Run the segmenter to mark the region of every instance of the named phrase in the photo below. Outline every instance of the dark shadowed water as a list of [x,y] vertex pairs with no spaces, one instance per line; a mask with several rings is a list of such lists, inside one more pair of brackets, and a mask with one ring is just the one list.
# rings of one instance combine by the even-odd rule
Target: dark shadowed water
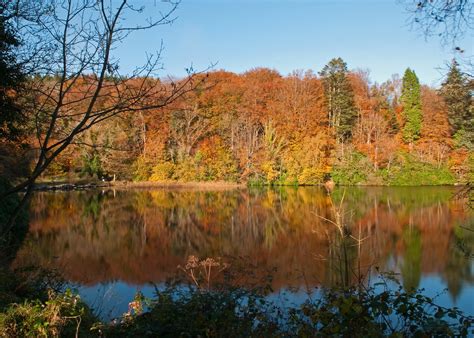
[[209,257],[243,257],[256,266],[255,273],[263,276],[274,268],[272,283],[274,300],[296,288],[289,298],[296,302],[305,301],[305,291],[319,285],[331,286],[342,282],[339,249],[338,230],[332,222],[336,220],[334,210],[339,213],[351,236],[360,240],[360,246],[351,246],[348,255],[349,282],[356,280],[359,272],[380,270],[397,272],[404,287],[424,287],[428,295],[440,294],[436,302],[446,306],[457,306],[464,311],[474,315],[474,260],[467,257],[474,249],[474,213],[463,200],[453,199],[456,189],[445,187],[388,188],[337,188],[330,198],[325,191],[317,187],[274,189],[267,188],[217,191],[182,190],[118,190],[74,192],[47,192],[35,194],[31,205],[30,232],[15,262],[16,266],[34,264],[58,270],[68,281],[77,286],[80,294],[104,318],[117,317],[126,311],[137,290],[151,296],[155,287],[176,274],[178,265],[184,265],[188,256]]

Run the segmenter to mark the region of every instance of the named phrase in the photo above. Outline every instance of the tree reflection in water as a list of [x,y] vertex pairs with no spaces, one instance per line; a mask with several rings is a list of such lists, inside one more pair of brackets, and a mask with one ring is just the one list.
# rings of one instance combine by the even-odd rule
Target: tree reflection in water
[[[273,288],[308,285],[332,285],[340,281],[340,271],[336,267],[341,258],[336,252],[337,229],[323,219],[332,219],[331,200],[324,190],[314,187],[299,188],[259,189],[254,188],[223,191],[170,190],[98,191],[54,193],[37,193],[31,203],[30,232],[16,259],[16,266],[35,264],[61,271],[66,279],[84,285],[90,285],[118,280],[137,285],[162,281],[176,273],[178,265],[185,263],[188,256],[208,257],[245,256],[265,272],[274,267]],[[401,273],[405,288],[418,287],[422,275],[437,275],[444,281],[454,299],[459,295],[464,285],[474,283],[472,262],[459,247],[458,242],[472,252],[474,244],[474,233],[464,228],[473,226],[474,213],[465,206],[465,201],[452,199],[454,189],[444,187],[406,188],[362,188],[347,188],[341,206],[344,210],[344,221],[350,231],[365,239],[359,249],[355,247],[349,249],[349,278],[356,282],[356,269],[378,266],[382,270],[393,270]],[[336,189],[331,197],[340,204],[344,189]]]

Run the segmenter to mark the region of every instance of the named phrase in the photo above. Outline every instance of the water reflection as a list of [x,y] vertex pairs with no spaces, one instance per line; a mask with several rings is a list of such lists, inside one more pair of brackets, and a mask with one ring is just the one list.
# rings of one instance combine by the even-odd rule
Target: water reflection
[[342,274],[354,279],[356,270],[376,266],[383,270],[400,271],[405,287],[419,287],[422,276],[436,276],[447,287],[453,300],[458,298],[465,286],[473,287],[473,262],[465,257],[465,251],[474,249],[474,233],[464,228],[474,228],[474,213],[465,206],[464,201],[452,200],[454,189],[437,187],[415,188],[339,188],[331,195],[335,205],[341,204],[341,214],[352,235],[363,240],[360,247],[350,245],[347,255],[348,265],[341,268],[337,229],[325,219],[334,219],[331,209],[331,200],[324,191],[315,187],[299,188],[261,189],[219,191],[188,191],[158,190],[136,191],[97,191],[36,194],[32,202],[30,233],[16,260],[17,265],[35,264],[60,270],[68,280],[87,286],[116,281],[137,285],[144,285],[150,282],[158,283],[175,274],[177,266],[183,263],[190,254],[201,257],[234,256],[246,256],[263,271],[276,267],[272,288],[308,285],[331,285],[341,282]]

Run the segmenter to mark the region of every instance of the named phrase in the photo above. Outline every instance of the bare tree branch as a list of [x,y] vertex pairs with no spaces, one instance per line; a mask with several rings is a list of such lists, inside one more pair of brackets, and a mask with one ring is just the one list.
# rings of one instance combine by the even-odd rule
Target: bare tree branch
[[180,1],[169,1],[154,7],[167,6],[166,11],[162,12],[154,8],[156,18],[151,17],[142,20],[141,24],[127,25],[127,19],[133,14],[135,16],[153,12],[149,8],[133,6],[131,0],[39,0],[35,3],[25,0],[16,0],[5,9],[15,21],[16,28],[22,37],[22,48],[19,55],[30,75],[29,88],[30,95],[25,102],[25,109],[33,122],[37,144],[38,154],[34,167],[29,177],[18,184],[0,198],[26,189],[30,191],[35,181],[60,154],[70,145],[77,142],[76,138],[85,131],[106,120],[121,114],[161,109],[172,103],[204,81],[205,77],[197,77],[198,73],[191,71],[186,78],[177,82],[163,82],[154,77],[161,68],[162,43],[157,53],[147,55],[144,65],[138,67],[130,74],[120,75],[118,62],[114,55],[115,46],[137,31],[154,29],[161,25],[169,24],[175,20],[174,14]]

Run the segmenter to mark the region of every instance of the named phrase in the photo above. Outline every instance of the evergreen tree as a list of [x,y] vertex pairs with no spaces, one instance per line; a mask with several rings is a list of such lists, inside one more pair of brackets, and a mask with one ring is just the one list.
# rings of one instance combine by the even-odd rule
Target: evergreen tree
[[440,92],[448,108],[448,117],[452,130],[453,134],[471,132],[474,126],[473,118],[474,120],[472,105],[473,107],[472,97],[468,82],[459,69],[458,64],[455,60],[453,60],[445,82],[442,85]]
[[16,60],[14,52],[14,48],[18,46],[19,42],[9,27],[8,22],[2,11],[3,5],[0,9],[0,139],[4,138],[13,139],[19,135],[19,125],[22,119],[21,111],[14,99],[13,93],[18,92],[21,85],[24,80],[24,76],[19,65]]
[[414,71],[409,68],[406,69],[402,83],[402,90],[401,101],[403,108],[403,115],[405,122],[402,131],[402,135],[404,142],[411,144],[419,138],[421,133],[422,119],[421,94],[420,85],[419,81]]
[[354,102],[354,96],[352,88],[347,77],[347,64],[340,58],[335,58],[330,61],[323,69],[320,73],[322,77],[323,82],[328,113],[328,119],[330,127],[334,128],[339,141],[343,142],[351,138],[352,134],[352,128],[356,121],[357,117],[357,113]]
[[388,108],[388,117],[389,129],[389,133],[393,135],[397,134],[399,130],[399,126],[396,114],[394,109],[393,106],[390,105]]

